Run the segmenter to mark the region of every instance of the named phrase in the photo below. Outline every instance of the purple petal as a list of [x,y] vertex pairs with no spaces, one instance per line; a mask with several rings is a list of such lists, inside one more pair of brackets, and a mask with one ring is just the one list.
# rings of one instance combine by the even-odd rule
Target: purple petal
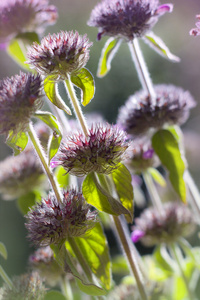
[[0,43],[0,50],[6,50],[7,46],[7,43]]
[[51,161],[50,164],[51,168],[54,168],[60,165],[60,162],[56,161]]
[[134,243],[138,242],[145,234],[143,231],[137,229],[133,231],[131,235],[131,239],[133,242]]
[[173,4],[169,4],[171,3],[167,4],[164,4],[158,7],[157,11],[156,9],[156,14],[160,15],[160,16],[166,13],[167,12],[172,12],[173,10]]
[[147,150],[147,151],[143,153],[143,159],[151,159],[152,158],[154,154],[154,150],[152,149],[151,149]]

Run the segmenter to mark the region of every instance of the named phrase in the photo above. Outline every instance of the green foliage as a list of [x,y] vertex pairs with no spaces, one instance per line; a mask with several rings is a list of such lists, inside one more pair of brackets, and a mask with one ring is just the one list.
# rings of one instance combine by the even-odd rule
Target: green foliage
[[151,32],[146,35],[145,36],[144,40],[149,44],[151,48],[155,50],[158,54],[171,61],[176,62],[180,62],[180,58],[172,54],[169,49],[165,44],[160,37],[156,36],[153,32]]
[[33,192],[29,192],[29,193],[18,198],[17,202],[17,206],[19,210],[22,214],[23,215],[27,214],[31,207],[35,205],[40,198],[41,198],[40,193],[35,191],[36,192],[31,191]]
[[66,171],[62,166],[58,166],[60,167],[57,167],[55,172],[55,176],[60,187],[61,188],[67,188],[67,186],[69,185],[70,179],[69,181],[70,177],[69,179],[70,176],[68,172],[67,174]]
[[112,270],[114,274],[119,274],[124,276],[129,274],[130,273],[129,268],[127,264],[126,258],[124,256],[120,255],[119,255],[115,257],[114,258],[112,261]]
[[15,157],[16,156],[22,152],[25,148],[28,142],[28,136],[26,132],[22,132],[15,134],[11,131],[10,131],[8,136],[6,140],[6,144],[13,149],[14,153]]
[[48,292],[47,293],[44,298],[43,300],[56,300],[54,299],[59,300],[66,300],[65,296],[59,292],[57,291],[52,290]]
[[155,182],[161,186],[164,187],[166,186],[166,181],[164,177],[162,175],[157,169],[153,168],[149,167],[151,168],[148,168],[147,172],[151,175]]
[[8,255],[7,252],[7,250],[5,246],[1,241],[0,243],[0,255],[6,260]]
[[103,188],[102,188],[97,179],[95,175],[96,174],[91,173],[86,176],[86,177],[83,183],[82,188],[83,195],[87,202],[95,207],[99,210],[113,215],[127,214],[128,212],[126,208],[122,206],[122,205],[118,200],[114,198]]
[[183,178],[184,173],[185,169],[185,164],[183,160],[181,151],[179,147],[179,144],[175,136],[169,131],[165,129],[162,129],[157,132],[156,132],[152,138],[152,145],[156,153],[159,157],[162,164],[166,167],[169,172],[169,178],[173,187],[180,197],[183,202],[186,202],[186,185]]
[[117,41],[117,40],[111,37],[112,38],[109,38],[105,44],[103,49],[102,50],[101,55],[98,66],[97,75],[99,77],[103,77],[108,73],[111,68],[111,64],[112,60],[117,52],[118,49],[121,44],[122,40]]
[[86,68],[82,68],[79,72],[79,73],[75,75],[71,75],[71,82],[79,88],[81,89],[81,101],[83,106],[84,106],[88,105],[91,100],[93,99],[95,91],[95,85],[93,76]]
[[154,249],[153,257],[157,265],[161,268],[163,272],[165,272],[167,277],[168,277],[172,276],[174,271],[173,267],[173,263],[172,259],[170,262],[170,258],[164,247],[165,246],[157,246],[155,250]]
[[46,95],[51,102],[60,109],[65,111],[68,115],[72,115],[70,108],[67,106],[60,96],[58,90],[58,83],[54,81],[54,76],[50,75],[49,76],[45,78],[44,83],[44,90],[46,94]]
[[113,171],[111,176],[112,176],[116,189],[117,193],[121,203],[122,203],[123,207],[125,207],[129,213],[129,214],[126,215],[126,218],[129,223],[132,223],[133,221],[133,215],[134,209],[133,204],[133,191],[132,180],[131,175],[128,169],[122,164],[120,164],[119,168]]

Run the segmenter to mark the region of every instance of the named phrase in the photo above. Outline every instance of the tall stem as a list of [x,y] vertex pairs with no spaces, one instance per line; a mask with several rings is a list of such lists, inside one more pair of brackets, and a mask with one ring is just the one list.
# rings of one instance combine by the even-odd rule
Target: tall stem
[[193,210],[197,215],[197,212],[199,217],[200,215],[200,194],[198,189],[189,171],[187,169],[184,174],[184,178],[186,182],[189,189],[189,191],[191,195],[191,205],[193,209]]
[[69,76],[68,75],[68,80],[65,81],[65,86],[72,104],[73,107],[76,115],[79,121],[83,131],[86,137],[87,135],[88,137],[89,132],[86,121],[82,112],[77,98],[75,92],[74,88]]
[[122,224],[119,217],[115,216],[112,216],[112,218],[114,222],[118,238],[119,238],[120,244],[126,256],[130,266],[130,268],[134,276],[140,293],[141,299],[142,300],[146,300],[148,299],[147,296],[144,286],[144,284],[141,272],[140,273],[139,267],[135,258],[132,251],[130,249]]
[[152,82],[150,76],[145,62],[137,39],[135,38],[134,37],[133,41],[128,43],[129,49],[138,74],[138,76],[142,85],[143,89],[146,90],[151,98],[152,105],[153,105],[157,104],[155,103],[156,97]]
[[65,277],[63,277],[60,284],[63,295],[66,297],[66,300],[73,300],[74,296],[73,298],[73,295],[70,283],[69,282]]
[[31,123],[29,123],[29,127],[28,134],[36,151],[42,165],[48,177],[49,181],[57,199],[57,201],[61,203],[62,202],[62,198],[59,187],[58,186],[53,174],[48,165],[46,156],[40,144],[39,140]]

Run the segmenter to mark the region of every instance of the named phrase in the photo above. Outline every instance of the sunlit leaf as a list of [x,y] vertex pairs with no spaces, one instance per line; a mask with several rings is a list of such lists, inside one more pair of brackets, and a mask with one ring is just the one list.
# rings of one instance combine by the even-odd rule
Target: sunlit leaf
[[0,243],[0,255],[3,256],[4,259],[7,259],[7,251],[5,246],[1,241]]
[[69,173],[66,173],[66,171],[62,166],[58,166],[60,167],[57,167],[55,172],[55,176],[60,187],[61,188],[66,188],[69,184],[69,175],[70,177]]
[[50,140],[49,146],[48,149],[48,157],[49,163],[53,157],[54,157],[58,150],[62,139],[62,136],[55,134],[53,134]]
[[144,38],[144,41],[147,42],[148,45],[160,55],[169,60],[175,62],[180,62],[180,58],[172,54],[169,49],[165,44],[160,37],[157,37],[153,32],[149,32],[151,33],[146,34]]
[[166,185],[166,181],[164,177],[162,175],[157,169],[153,168],[148,168],[147,172],[150,173],[150,174],[156,183],[163,187],[167,186]]
[[22,132],[15,134],[11,131],[10,131],[8,136],[6,140],[6,144],[13,149],[14,153],[15,156],[21,153],[25,148],[28,142],[28,136],[26,132]]
[[112,172],[112,176],[116,189],[117,193],[121,203],[122,203],[123,207],[125,207],[129,213],[130,214],[126,215],[126,218],[129,223],[132,223],[133,221],[133,215],[134,209],[133,204],[133,193],[132,178],[130,173],[128,169],[122,164],[120,164],[120,165],[117,169]]
[[47,294],[45,295],[43,300],[66,300],[66,297],[58,291],[56,291],[52,290],[52,291],[47,292]]
[[79,72],[78,74],[74,75],[71,76],[71,80],[74,85],[81,89],[81,97],[82,105],[85,106],[93,99],[95,91],[95,85],[93,76],[86,68],[82,68]]
[[177,140],[173,134],[169,131],[165,129],[162,129],[155,133],[153,137],[152,138],[152,145],[156,153],[159,157],[162,164],[166,167],[169,172],[169,178],[173,187],[180,197],[183,202],[186,202],[186,185],[183,178],[184,173],[185,169],[185,165],[184,160],[183,160],[181,151],[179,148],[179,144]]
[[103,77],[108,73],[111,68],[111,64],[112,60],[117,52],[121,44],[122,40],[117,40],[111,37],[111,38],[108,39],[103,49],[102,50],[101,55],[98,66],[97,75],[99,77]]
[[173,266],[172,259],[170,262],[170,258],[168,254],[163,246],[157,246],[153,254],[153,256],[157,265],[166,273],[170,276],[172,275],[174,271]]
[[56,82],[55,81],[53,76],[49,75],[49,76],[45,78],[44,83],[44,90],[46,94],[46,95],[51,102],[60,109],[65,111],[68,115],[72,115],[70,108],[66,105],[62,98],[60,97],[58,89],[58,83]]

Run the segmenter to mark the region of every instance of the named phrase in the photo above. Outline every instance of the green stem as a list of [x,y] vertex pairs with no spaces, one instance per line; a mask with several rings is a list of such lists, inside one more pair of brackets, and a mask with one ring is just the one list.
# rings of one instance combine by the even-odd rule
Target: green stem
[[8,285],[10,289],[13,289],[14,288],[13,284],[11,280],[4,270],[0,264],[0,275],[6,284]]
[[142,85],[143,89],[146,90],[151,98],[152,105],[154,105],[156,104],[155,99],[156,101],[156,97],[152,82],[150,76],[145,62],[137,39],[135,38],[134,37],[133,41],[128,43],[129,49],[138,74],[138,76]]
[[72,106],[74,109],[76,115],[79,121],[83,131],[86,137],[88,136],[89,132],[86,121],[80,107],[79,102],[76,96],[74,88],[69,76],[68,75],[68,80],[65,80],[65,86],[72,104]]
[[188,298],[191,300],[195,300],[196,298],[193,294],[193,292],[191,291],[187,277],[185,275],[184,271],[182,267],[182,256],[181,251],[177,245],[178,244],[173,244],[170,246],[171,252],[174,258],[177,263],[177,265],[179,269],[179,271],[185,284],[186,289],[188,294]]
[[73,300],[74,296],[73,298],[73,295],[70,283],[69,282],[66,278],[67,277],[63,277],[60,284],[63,295],[65,296],[67,300]]
[[189,190],[191,197],[191,203],[190,203],[192,207],[195,214],[198,214],[198,218],[200,215],[200,194],[198,189],[189,171],[187,169],[184,174],[184,178],[186,182],[189,189]]
[[61,203],[62,201],[62,197],[58,186],[53,174],[48,165],[46,156],[40,144],[40,142],[31,123],[29,123],[29,127],[28,134],[37,153],[43,167],[48,177],[49,181],[57,199],[57,201]]

